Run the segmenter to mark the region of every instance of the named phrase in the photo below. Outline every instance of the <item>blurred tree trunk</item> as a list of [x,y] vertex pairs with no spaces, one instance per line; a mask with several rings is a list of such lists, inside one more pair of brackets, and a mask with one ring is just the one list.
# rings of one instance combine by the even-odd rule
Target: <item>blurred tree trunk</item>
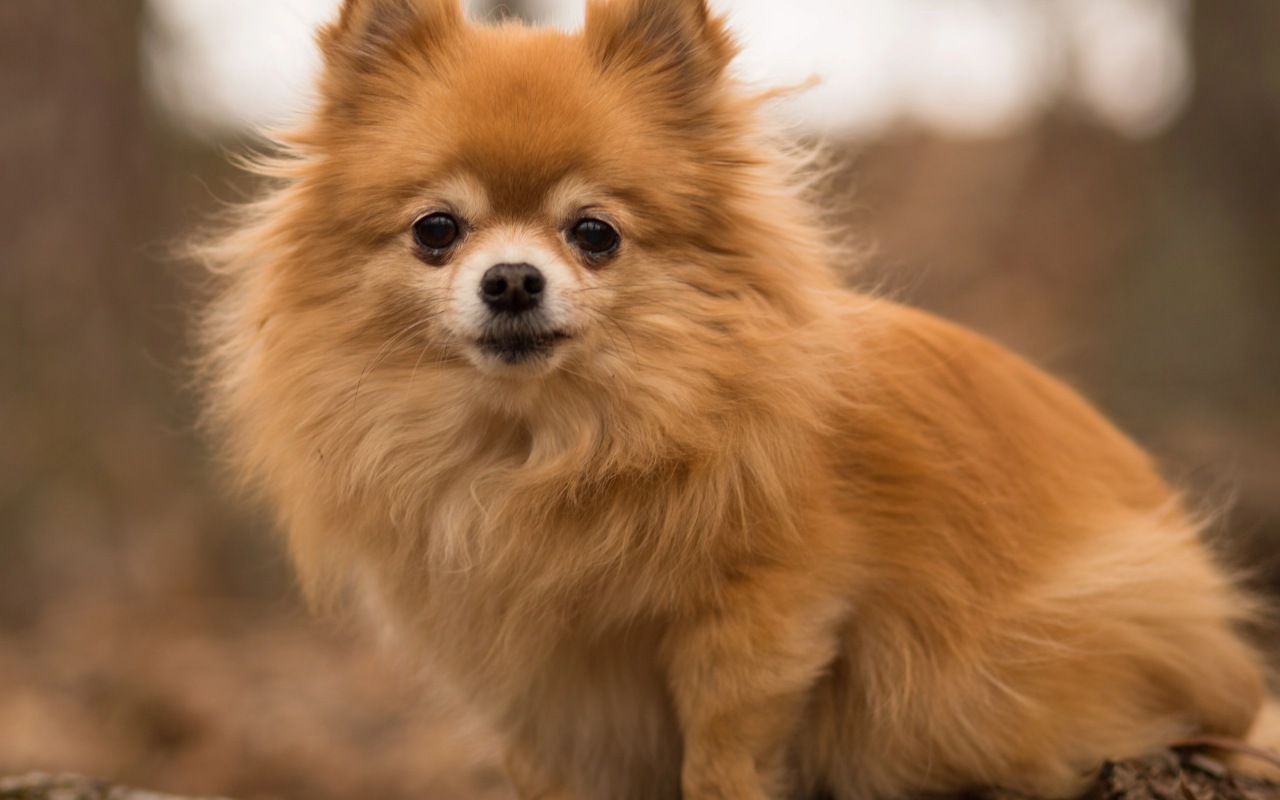
[[[1183,117],[1159,143],[1154,236],[1162,249],[1147,261],[1151,267],[1141,278],[1146,312],[1120,340],[1137,347],[1127,358],[1132,365],[1144,365],[1153,388],[1181,393],[1206,406],[1228,406],[1243,396],[1273,397],[1280,392],[1280,108],[1280,49],[1274,46],[1275,33],[1280,30],[1280,3],[1248,0],[1207,0],[1195,4],[1190,33],[1195,72],[1193,93]],[[1220,408],[1226,417],[1272,409]]]
[[100,582],[121,563],[128,539],[165,523],[179,501],[184,443],[173,431],[183,426],[176,418],[177,361],[183,339],[174,271],[163,261],[173,213],[166,199],[157,142],[140,81],[138,33],[144,10],[143,0],[12,0],[0,3],[0,212],[0,430],[5,431],[0,449],[0,624],[23,622],[61,582]]

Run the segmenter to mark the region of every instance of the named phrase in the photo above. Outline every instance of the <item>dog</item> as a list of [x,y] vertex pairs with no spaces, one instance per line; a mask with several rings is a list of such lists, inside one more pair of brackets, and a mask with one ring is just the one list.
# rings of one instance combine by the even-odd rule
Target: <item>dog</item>
[[318,38],[324,61],[315,112],[258,165],[274,185],[199,253],[220,285],[201,326],[208,414],[236,474],[274,508],[307,595],[319,602],[350,598],[393,631],[399,643],[483,717],[503,739],[509,777],[521,799],[860,800],[998,786],[1048,797],[1071,797],[1105,760],[1139,755],[1186,736],[1246,737],[1267,703],[1262,659],[1239,631],[1259,611],[1200,541],[1200,527],[1145,454],[1071,390],[990,341],[938,318],[842,286],[839,248],[814,199],[808,158],[768,123],[768,100],[728,72],[736,47],[724,21],[701,0],[591,0],[579,33],[467,22],[456,0],[348,0]]

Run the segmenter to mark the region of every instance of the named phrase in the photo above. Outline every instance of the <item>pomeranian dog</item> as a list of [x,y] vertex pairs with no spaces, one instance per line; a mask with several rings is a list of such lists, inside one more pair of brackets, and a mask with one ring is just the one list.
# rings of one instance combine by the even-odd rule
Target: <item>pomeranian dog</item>
[[704,0],[591,0],[580,33],[468,23],[455,0],[349,0],[319,38],[325,62],[315,111],[262,166],[277,184],[202,254],[222,286],[204,324],[209,409],[237,472],[275,508],[305,588],[314,599],[354,596],[499,732],[518,797],[566,800],[858,799],[998,786],[1059,798],[1079,791],[1099,764],[1195,735],[1246,737],[1265,700],[1261,659],[1236,630],[1255,610],[1208,554],[1191,519],[1144,453],[1070,390],[984,338],[915,310],[841,288],[838,253],[810,195],[804,157],[769,131],[766,102],[727,73],[736,45]]

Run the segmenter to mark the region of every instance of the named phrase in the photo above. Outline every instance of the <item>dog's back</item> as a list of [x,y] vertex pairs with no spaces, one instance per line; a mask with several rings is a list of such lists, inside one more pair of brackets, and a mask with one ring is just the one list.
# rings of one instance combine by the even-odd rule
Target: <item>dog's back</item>
[[1108,758],[1133,756],[1198,733],[1244,736],[1264,693],[1259,658],[1239,633],[1255,609],[1214,564],[1192,521],[1153,470],[1150,459],[1069,389],[983,338],[918,312],[875,301],[855,304],[848,316],[854,355],[844,378],[849,402],[834,454],[846,511],[865,541],[864,576],[834,675],[811,708],[822,718],[817,736],[834,736],[837,743],[807,740],[798,750],[831,760],[813,768],[852,798],[910,788],[937,790],[958,784],[1006,784],[1057,797],[1077,786],[1088,769]]

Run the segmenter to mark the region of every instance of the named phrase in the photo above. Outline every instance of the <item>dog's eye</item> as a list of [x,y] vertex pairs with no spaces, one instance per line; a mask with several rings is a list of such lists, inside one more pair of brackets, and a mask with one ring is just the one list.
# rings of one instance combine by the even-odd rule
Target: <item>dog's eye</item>
[[460,227],[458,221],[451,215],[441,212],[437,212],[422,217],[413,224],[413,237],[416,244],[424,250],[436,254],[449,248],[457,241],[460,233]]
[[592,218],[588,218],[578,221],[570,232],[570,240],[579,248],[592,256],[603,256],[612,253],[619,245],[620,237],[616,230],[605,222]]

